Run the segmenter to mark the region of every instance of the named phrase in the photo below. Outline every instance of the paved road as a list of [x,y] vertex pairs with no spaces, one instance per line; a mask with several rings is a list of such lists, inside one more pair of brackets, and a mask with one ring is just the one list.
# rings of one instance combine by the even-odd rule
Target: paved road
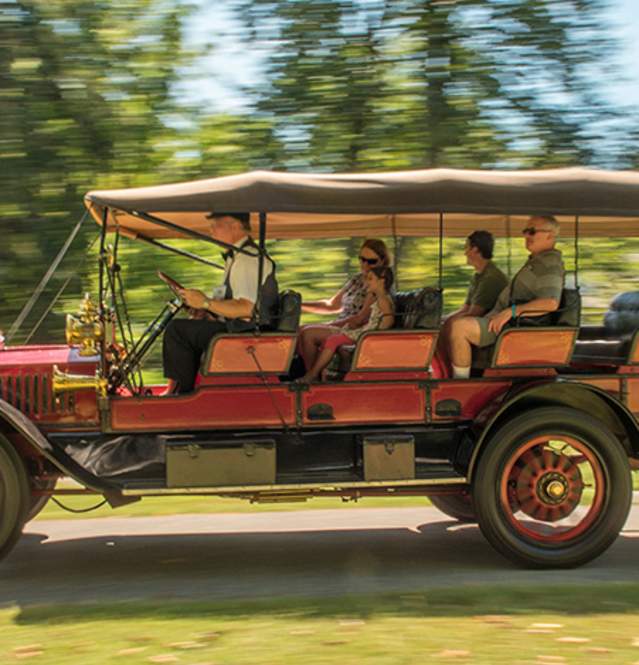
[[536,572],[517,569],[492,550],[476,527],[454,523],[434,509],[389,508],[385,509],[326,510],[245,514],[194,515],[148,518],[109,518],[78,521],[46,521],[30,523],[14,552],[0,564],[0,603],[23,606],[36,603],[172,598],[212,599],[334,595],[423,589],[432,586],[489,583],[551,584],[602,581],[637,581],[639,562],[639,505],[635,505],[622,535],[605,555],[578,570]]

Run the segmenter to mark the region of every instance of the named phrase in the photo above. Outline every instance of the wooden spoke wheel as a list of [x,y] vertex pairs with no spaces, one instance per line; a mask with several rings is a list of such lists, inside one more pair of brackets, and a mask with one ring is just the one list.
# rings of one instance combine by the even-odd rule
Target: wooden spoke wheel
[[0,435],[0,559],[7,555],[17,541],[21,533],[30,499],[30,493],[26,471],[22,460],[6,438]]
[[534,567],[569,567],[582,564],[596,557],[611,545],[624,525],[631,505],[632,491],[630,471],[627,456],[621,444],[603,423],[580,411],[563,407],[545,407],[532,410],[514,418],[493,435],[487,443],[476,470],[473,497],[479,524],[485,536],[497,550],[518,563]]
[[446,515],[461,522],[475,523],[477,519],[472,499],[469,493],[461,493],[455,494],[429,495],[430,502],[439,510]]

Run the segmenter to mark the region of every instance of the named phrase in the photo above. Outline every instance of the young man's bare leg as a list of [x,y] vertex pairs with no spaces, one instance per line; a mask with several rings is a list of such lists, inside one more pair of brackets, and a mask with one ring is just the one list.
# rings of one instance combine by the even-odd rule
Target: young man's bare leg
[[453,374],[453,378],[469,378],[472,355],[472,345],[479,345],[481,331],[478,320],[472,317],[464,317],[453,322],[450,339],[451,341],[451,358]]
[[439,359],[444,365],[449,366],[450,364],[450,342],[452,327],[455,318],[447,318],[444,322],[440,330],[438,337],[436,349],[436,354],[438,355]]

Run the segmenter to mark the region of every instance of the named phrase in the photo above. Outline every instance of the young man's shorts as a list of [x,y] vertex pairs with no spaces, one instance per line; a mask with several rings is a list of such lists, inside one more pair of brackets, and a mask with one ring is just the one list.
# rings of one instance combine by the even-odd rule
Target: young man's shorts
[[480,329],[480,336],[479,343],[476,345],[479,347],[484,347],[489,346],[495,343],[497,338],[496,334],[488,329],[489,321],[488,317],[476,317],[476,321],[478,322]]

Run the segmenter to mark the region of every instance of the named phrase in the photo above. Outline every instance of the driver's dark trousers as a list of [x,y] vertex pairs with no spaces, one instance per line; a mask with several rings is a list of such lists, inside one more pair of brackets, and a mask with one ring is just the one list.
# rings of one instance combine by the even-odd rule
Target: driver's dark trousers
[[[197,374],[203,353],[207,350],[210,341],[216,334],[229,332],[227,323],[220,321],[189,319],[173,319],[166,328],[163,339],[163,355],[164,375],[177,383],[177,393],[187,393],[193,391]],[[253,326],[248,322],[236,320],[232,322],[234,329],[240,328],[246,330]]]

